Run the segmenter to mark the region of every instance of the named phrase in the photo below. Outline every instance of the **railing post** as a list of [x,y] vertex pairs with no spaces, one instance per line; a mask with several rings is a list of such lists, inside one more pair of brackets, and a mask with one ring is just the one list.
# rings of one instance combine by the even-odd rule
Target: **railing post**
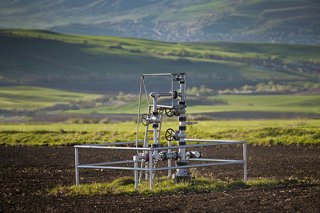
[[[168,169],[168,177],[171,178],[172,176],[172,169]],[[168,160],[168,167],[171,167],[172,165],[172,161],[170,157]],[[168,141],[168,145],[170,148],[171,144],[171,141]],[[172,150],[170,149],[168,149],[168,153],[171,153]]]
[[243,162],[244,166],[243,164],[244,173],[243,180],[246,181],[247,181],[247,146],[246,142],[244,143],[243,144],[243,158],[244,164]]
[[153,187],[153,162],[152,151],[149,151],[149,185],[151,191]]
[[138,177],[138,169],[137,171],[138,167],[138,156],[135,155],[133,156],[134,166],[135,171],[134,169],[134,176],[135,188],[137,191],[139,182]]
[[80,183],[79,180],[80,180],[79,175],[79,171],[78,167],[79,163],[78,156],[78,148],[75,148],[75,169],[76,183],[77,187]]

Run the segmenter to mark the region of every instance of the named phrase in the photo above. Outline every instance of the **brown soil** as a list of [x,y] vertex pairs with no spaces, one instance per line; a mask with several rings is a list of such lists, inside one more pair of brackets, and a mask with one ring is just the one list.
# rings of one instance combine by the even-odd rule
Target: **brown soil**
[[[10,147],[0,146],[0,185],[1,189],[0,212],[139,212],[246,212],[320,212],[320,184],[307,184],[288,186],[281,186],[259,189],[245,189],[221,192],[180,194],[172,195],[132,196],[83,196],[69,197],[62,195],[54,196],[48,194],[48,190],[58,185],[74,185],[74,147]],[[275,146],[269,147],[249,146],[249,178],[261,177],[283,179],[288,178],[309,179],[316,180],[320,178],[320,146]],[[242,174],[241,166],[220,166],[197,169],[197,174],[204,175],[210,175],[216,178],[225,179],[241,178]],[[108,181],[120,176],[133,174],[126,172],[109,170],[105,171],[84,169],[81,173],[81,183]],[[131,158],[132,154],[121,151],[117,152],[80,150],[80,162],[87,162],[109,160],[115,158]],[[241,157],[241,147],[211,147],[203,150],[203,154],[207,157]]]

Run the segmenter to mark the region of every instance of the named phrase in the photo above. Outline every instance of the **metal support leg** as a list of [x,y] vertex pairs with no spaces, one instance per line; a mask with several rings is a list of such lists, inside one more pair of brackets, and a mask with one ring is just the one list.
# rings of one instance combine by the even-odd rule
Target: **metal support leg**
[[[139,182],[138,177],[138,170],[134,170],[134,176],[135,188],[137,191]],[[134,165],[134,169],[138,169],[138,156],[134,155],[136,156],[133,156]]]
[[149,151],[149,179],[150,183],[149,181],[150,190],[152,190],[153,186],[153,162],[152,155],[152,151]]
[[[172,176],[172,169],[168,169],[168,177],[171,178]],[[168,160],[168,167],[171,167],[172,165],[172,160],[170,157]],[[169,140],[168,142],[168,146],[170,147],[171,146],[171,142]],[[168,149],[168,153],[171,153],[171,149]]]
[[246,181],[247,181],[247,145],[245,142],[243,145],[243,156],[244,166],[243,170],[244,168],[244,173],[243,180]]
[[79,163],[78,158],[78,148],[75,148],[75,171],[76,181],[76,185],[77,185],[81,184],[79,182],[79,171],[78,167]]
[[[145,175],[145,179],[147,182],[148,178],[148,172],[146,170]],[[145,169],[148,169],[148,163],[145,163]]]

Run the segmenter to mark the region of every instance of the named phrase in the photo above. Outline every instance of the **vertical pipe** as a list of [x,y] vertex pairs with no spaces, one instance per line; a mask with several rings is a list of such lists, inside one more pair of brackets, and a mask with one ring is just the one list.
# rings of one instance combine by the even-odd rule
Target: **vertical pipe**
[[247,145],[245,142],[243,145],[243,156],[244,166],[243,170],[244,168],[244,173],[243,180],[246,181],[247,181]]
[[[186,89],[185,84],[185,74],[181,73],[180,76],[179,82],[180,94],[180,101],[178,102],[180,106],[184,107],[179,116],[179,132],[180,136],[179,141],[179,146],[184,145],[186,145],[185,137],[186,137],[185,133],[186,129],[186,117],[185,113],[186,104],[185,102],[186,98],[185,89]],[[187,164],[186,157],[186,148],[180,148],[178,149],[180,160],[180,162],[177,162],[177,165],[185,165]],[[188,169],[177,169],[176,177],[180,177],[179,176],[183,177],[187,177],[188,175]]]
[[149,185],[151,191],[153,187],[153,162],[152,155],[152,151],[149,151],[149,182],[150,180]]
[[[171,81],[171,90],[173,93],[174,89],[174,79],[172,76]],[[174,104],[174,100],[175,99],[171,98],[171,105],[173,108]]]
[[134,169],[134,176],[135,188],[137,191],[138,187],[138,182],[139,184],[138,175],[138,170],[135,169],[138,169],[138,156],[135,155],[133,156],[134,166],[135,171]]
[[[172,169],[168,169],[168,177],[171,178],[172,176]],[[172,160],[170,157],[168,160],[168,167],[171,167],[172,165]],[[171,144],[171,141],[168,141],[168,145],[170,148]],[[170,149],[168,149],[168,153],[171,153],[172,150]]]
[[79,172],[78,167],[79,163],[78,158],[78,148],[75,148],[75,169],[76,183],[77,187],[79,184]]
[[[154,124],[153,125],[153,144],[158,144],[158,127],[160,126],[156,123]],[[157,95],[158,94],[154,93],[153,102],[153,116],[158,116],[157,111]]]
[[[148,180],[148,172],[146,170],[145,175],[145,180]],[[145,169],[148,169],[148,163],[145,163]]]
[[[143,171],[139,171],[139,183],[141,183],[143,174]],[[144,166],[144,161],[142,158],[140,167],[143,168]]]

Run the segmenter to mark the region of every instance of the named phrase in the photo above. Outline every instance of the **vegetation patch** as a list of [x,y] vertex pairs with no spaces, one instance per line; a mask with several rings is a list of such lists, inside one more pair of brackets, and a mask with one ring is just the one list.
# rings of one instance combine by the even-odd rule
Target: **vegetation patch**
[[[177,72],[187,72],[191,77],[193,85],[198,86],[202,84],[209,87],[215,86],[225,90],[224,93],[233,93],[239,91],[259,93],[263,92],[282,93],[292,92],[319,87],[319,77],[318,72],[320,47],[314,46],[271,44],[241,43],[212,42],[204,43],[170,43],[138,39],[120,38],[104,36],[66,35],[45,31],[23,30],[0,30],[0,43],[2,47],[0,51],[0,80],[4,85],[11,84],[29,85],[42,83],[51,87],[68,89],[74,91],[97,92],[114,91],[132,91],[137,85],[136,77],[141,73],[156,72],[162,72],[166,70]],[[11,108],[15,103],[8,103],[5,108]],[[273,84],[265,83],[272,80]],[[122,83],[114,84],[118,81]]]
[[232,180],[228,181],[204,178],[204,177],[193,179],[189,182],[175,183],[174,180],[166,178],[161,178],[155,181],[153,186],[153,190],[149,190],[149,181],[144,181],[139,184],[139,188],[135,191],[134,186],[134,180],[130,177],[123,177],[115,180],[110,183],[101,183],[85,184],[77,186],[58,186],[50,190],[49,193],[53,195],[59,195],[74,196],[83,195],[87,196],[102,195],[156,195],[167,194],[190,193],[203,193],[225,191],[229,191],[245,189],[252,189],[285,186],[302,184],[304,181],[293,179],[289,179],[279,180],[263,178],[251,179],[246,182],[238,180]]
[[[320,144],[320,120],[257,120],[253,121],[241,120],[232,120],[228,121],[202,121],[195,125],[189,126],[186,133],[188,138],[211,139],[223,139],[246,140],[249,144],[260,145],[272,145],[311,144]],[[49,124],[0,124],[0,145],[38,146],[45,145],[50,145],[54,146],[61,145],[88,144],[92,144],[122,141],[134,141],[136,138],[136,124],[133,122],[118,122],[120,123],[92,124],[65,124],[61,123]],[[163,127],[163,132],[168,128],[175,128],[176,122],[166,122]],[[164,146],[167,143],[162,134],[160,141]],[[138,138],[142,139],[143,135],[141,130]]]

